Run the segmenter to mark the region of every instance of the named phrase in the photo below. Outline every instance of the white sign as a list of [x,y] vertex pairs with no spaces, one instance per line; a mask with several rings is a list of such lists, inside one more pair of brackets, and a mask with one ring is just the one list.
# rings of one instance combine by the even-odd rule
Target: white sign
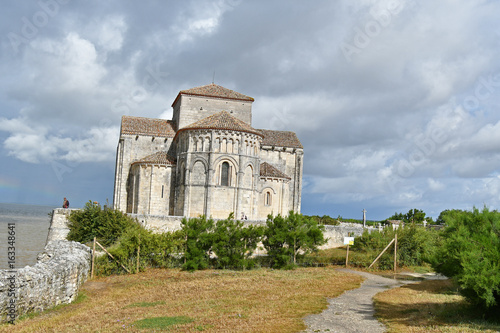
[[344,245],[354,245],[354,237],[344,237]]

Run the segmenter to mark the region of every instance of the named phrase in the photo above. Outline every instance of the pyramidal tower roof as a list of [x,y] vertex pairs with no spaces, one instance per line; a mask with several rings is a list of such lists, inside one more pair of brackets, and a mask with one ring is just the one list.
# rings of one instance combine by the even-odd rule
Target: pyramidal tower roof
[[208,97],[214,97],[218,98],[238,100],[254,102],[254,98],[245,95],[227,88],[211,83],[211,84],[180,91],[173,103],[172,106],[174,106],[181,95],[190,95]]
[[177,133],[184,130],[197,129],[212,129],[229,130],[246,132],[263,136],[261,132],[255,129],[247,123],[232,116],[226,111],[222,111],[211,116],[204,118],[181,129]]

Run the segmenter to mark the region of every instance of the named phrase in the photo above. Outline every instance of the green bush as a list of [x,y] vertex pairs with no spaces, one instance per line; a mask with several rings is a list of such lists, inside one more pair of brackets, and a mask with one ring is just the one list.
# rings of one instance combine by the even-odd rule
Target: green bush
[[180,232],[157,234],[145,229],[135,220],[129,217],[120,211],[101,206],[89,201],[81,211],[72,211],[68,224],[70,231],[66,239],[86,243],[92,242],[95,236],[98,242],[117,260],[111,259],[107,254],[99,256],[96,260],[95,271],[96,275],[120,274],[124,272],[121,263],[132,272],[137,271],[137,259],[139,254],[139,269],[142,270],[146,267],[173,267],[179,265],[180,254],[184,248],[184,235]]
[[266,222],[266,227],[264,230],[263,244],[266,249],[274,268],[292,268],[297,262],[297,258],[301,257],[313,251],[317,250],[318,247],[326,242],[323,236],[324,226],[318,224],[311,218],[290,211],[288,217],[276,216],[269,215]]
[[327,215],[320,216],[316,215],[310,216],[304,215],[305,217],[310,218],[311,218],[318,223],[316,224],[325,225],[338,225],[339,223],[339,221],[338,220]]
[[218,221],[213,232],[212,246],[212,250],[216,256],[215,262],[217,268],[225,268],[240,269],[253,268],[255,261],[251,257],[257,246],[263,234],[263,228],[251,225],[245,228],[243,221],[233,220],[232,215],[227,219]]
[[108,246],[116,242],[116,241],[126,229],[139,227],[138,223],[133,219],[118,210],[111,209],[105,206],[103,210],[100,205],[89,201],[82,210],[72,211],[69,217],[69,221],[68,226],[70,231],[67,237],[68,240],[75,241],[82,243],[92,242],[95,236],[102,246]]
[[[252,268],[255,263],[254,259],[250,258],[257,246],[261,238],[263,232],[261,227],[251,226],[245,227],[243,221],[233,220],[233,213],[226,220],[219,220],[216,224],[212,219],[208,219],[204,216],[182,220],[182,232],[186,239],[184,255],[184,263],[181,267],[185,270],[191,271],[208,268],[212,263],[214,268],[224,268],[239,269]],[[212,259],[209,254],[213,254]]]
[[[439,232],[434,230],[427,229],[414,223],[410,223],[398,229],[386,228],[381,231],[372,231],[370,234],[366,229],[361,237],[357,238],[352,249],[362,253],[366,253],[370,255],[373,261],[378,255],[389,243],[394,238],[397,232],[398,238],[397,255],[398,265],[403,266],[419,266],[432,261],[437,250],[439,242]],[[388,269],[393,268],[394,262],[394,248],[392,245],[381,258],[377,261],[377,267],[381,269]]]
[[449,211],[443,218],[443,222],[447,225],[443,233],[442,245],[436,253],[433,265],[435,270],[455,280],[460,287],[461,293],[474,304],[486,308],[500,307],[500,213],[496,210],[490,211],[485,207],[481,212],[476,207],[471,211]]
[[137,268],[137,256],[139,256],[139,270],[143,271],[146,267],[165,268],[179,267],[180,263],[180,254],[183,250],[185,245],[184,234],[180,231],[156,234],[141,227],[139,228],[131,228],[124,232],[117,242],[107,249],[117,261],[111,259],[108,255],[99,256],[96,267],[96,275],[122,274],[124,271],[120,264],[122,264],[132,272],[136,272]]
[[208,219],[204,216],[197,218],[183,218],[181,222],[182,227],[182,231],[186,238],[185,249],[184,253],[185,263],[181,266],[185,270],[192,271],[201,269],[205,269],[209,266],[210,260],[210,253],[212,246],[214,223],[213,219]]

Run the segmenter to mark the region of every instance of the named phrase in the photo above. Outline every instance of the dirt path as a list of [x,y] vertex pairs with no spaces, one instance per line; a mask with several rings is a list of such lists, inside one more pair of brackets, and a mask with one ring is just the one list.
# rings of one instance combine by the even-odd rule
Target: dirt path
[[380,333],[385,332],[385,328],[374,316],[374,309],[372,297],[376,294],[391,288],[398,287],[416,281],[401,281],[382,277],[364,272],[360,272],[348,269],[339,269],[339,271],[357,274],[362,276],[366,279],[358,289],[351,290],[346,292],[339,297],[328,300],[329,304],[328,308],[319,314],[307,316],[304,320],[308,328],[303,332],[331,332],[346,333],[355,332]]

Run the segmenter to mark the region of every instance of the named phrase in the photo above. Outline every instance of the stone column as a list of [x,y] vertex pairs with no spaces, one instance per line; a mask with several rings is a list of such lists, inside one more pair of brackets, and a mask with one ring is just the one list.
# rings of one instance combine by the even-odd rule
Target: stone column
[[213,152],[214,132],[212,132],[211,135],[209,150],[208,157],[208,165],[206,185],[206,195],[205,214],[207,218],[210,218],[211,216],[212,201],[214,182],[214,172],[215,174],[214,166],[214,157]]
[[237,172],[236,191],[236,208],[235,217],[236,219],[240,219],[243,212],[241,210],[242,192],[241,188],[243,175],[242,166],[244,162],[244,158],[240,153],[238,163],[239,163]]

